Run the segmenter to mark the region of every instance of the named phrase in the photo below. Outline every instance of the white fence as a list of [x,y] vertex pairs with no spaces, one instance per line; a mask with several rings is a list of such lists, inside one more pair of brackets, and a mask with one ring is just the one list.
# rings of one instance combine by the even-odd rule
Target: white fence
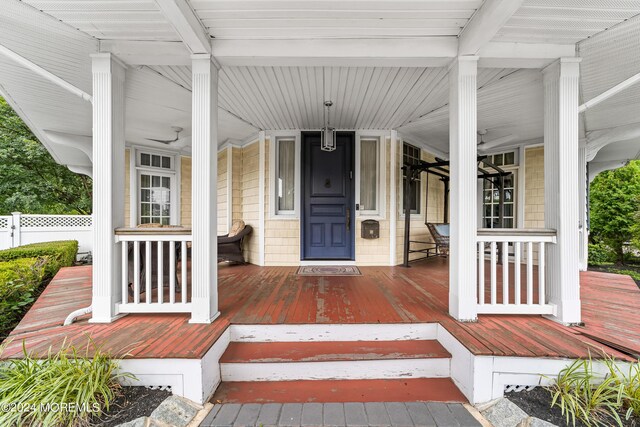
[[88,215],[28,215],[17,212],[9,216],[0,216],[0,250],[28,244],[50,241],[75,240],[79,241],[79,252],[92,252],[92,216]]
[[478,233],[478,314],[553,314],[553,307],[546,302],[545,275],[545,246],[556,243],[556,230],[536,229],[480,229]]
[[160,229],[121,229],[116,231],[116,241],[121,243],[121,257],[122,270],[121,274],[122,300],[118,306],[118,312],[123,313],[146,313],[191,312],[190,284],[191,276],[188,254],[190,244],[192,240],[191,231],[186,229]]

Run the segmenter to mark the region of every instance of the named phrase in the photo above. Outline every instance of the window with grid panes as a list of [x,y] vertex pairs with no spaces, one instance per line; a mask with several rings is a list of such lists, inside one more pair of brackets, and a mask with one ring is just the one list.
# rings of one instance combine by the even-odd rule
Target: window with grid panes
[[[483,179],[483,222],[482,226],[485,228],[501,228],[499,212],[500,198],[500,192],[496,180],[500,178],[494,178],[490,180]],[[504,177],[504,228],[515,228],[516,224],[515,217],[516,208],[515,203],[516,198],[515,173]]]

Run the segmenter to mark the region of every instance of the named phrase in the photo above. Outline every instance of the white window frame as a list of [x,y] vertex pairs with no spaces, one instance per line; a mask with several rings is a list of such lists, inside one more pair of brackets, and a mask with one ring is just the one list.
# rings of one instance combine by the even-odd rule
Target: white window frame
[[380,131],[366,131],[356,131],[355,162],[355,203],[360,207],[360,201],[361,153],[361,140],[377,140],[377,197],[376,195],[377,203],[376,209],[372,210],[364,210],[360,209],[356,211],[356,217],[371,219],[385,219],[386,215],[386,169],[387,165],[386,156],[386,151],[388,132]]
[[[404,192],[405,188],[402,168],[404,164],[404,153],[403,148],[405,143],[412,145],[420,149],[421,159],[423,152],[429,153],[429,150],[420,144],[413,143],[403,138],[400,138],[399,149],[399,159],[395,159],[399,163],[398,170],[398,182],[400,188],[398,192],[398,215],[399,219],[405,219],[404,204]],[[421,196],[420,205],[420,213],[410,213],[410,220],[424,220],[426,214],[426,200],[428,198],[424,196],[426,192],[426,180],[421,177],[420,184],[420,192]]]
[[[170,212],[170,225],[181,225],[181,158],[180,153],[175,151],[135,146],[130,148],[130,171],[129,175],[130,183],[130,227],[136,227],[140,224],[139,199],[141,188],[141,181],[140,177],[141,173],[148,173],[171,177],[171,182],[170,189],[172,197]],[[171,157],[172,168],[168,169],[159,167],[149,167],[140,165],[140,158],[142,153],[159,155]]]
[[[300,215],[301,172],[301,133],[298,131],[277,131],[268,133],[269,143],[269,191],[270,195],[269,200],[269,219],[299,219]],[[278,211],[278,191],[276,173],[278,167],[278,163],[277,149],[279,140],[291,140],[292,138],[295,142],[294,181],[294,209],[289,211]]]
[[[514,200],[514,229],[520,228],[524,227],[525,190],[524,183],[524,147],[518,147],[518,148],[488,153],[485,155],[490,156],[512,152],[514,153],[514,160],[515,164],[506,166],[497,166],[508,172],[513,172],[515,181],[514,184],[514,190],[516,193]],[[478,179],[478,189],[477,193],[478,201],[478,214],[477,218],[478,224],[478,228],[484,228],[484,184],[483,180]]]

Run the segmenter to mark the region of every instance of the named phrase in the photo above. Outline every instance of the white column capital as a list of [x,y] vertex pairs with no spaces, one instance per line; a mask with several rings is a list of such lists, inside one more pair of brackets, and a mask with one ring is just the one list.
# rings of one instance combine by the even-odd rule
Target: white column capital
[[562,57],[542,69],[543,77],[545,81],[550,78],[565,77],[579,77],[579,65],[583,58],[575,57]]
[[479,60],[478,56],[465,55],[456,57],[450,62],[448,68],[448,72],[452,73],[451,72],[454,67],[458,67],[459,69],[458,74],[468,74],[477,75],[477,65]]
[[126,70],[128,67],[125,63],[112,53],[101,52],[99,53],[89,54],[92,59],[92,69],[93,73],[98,72],[115,73]]

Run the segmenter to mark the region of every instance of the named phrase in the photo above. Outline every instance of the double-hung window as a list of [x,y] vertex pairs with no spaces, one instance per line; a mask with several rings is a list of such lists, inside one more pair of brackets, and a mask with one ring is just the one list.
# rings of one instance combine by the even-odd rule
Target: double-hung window
[[142,151],[137,151],[136,156],[137,184],[137,215],[139,224],[159,224],[168,225],[177,223],[176,171],[175,163],[176,159],[174,155]]

